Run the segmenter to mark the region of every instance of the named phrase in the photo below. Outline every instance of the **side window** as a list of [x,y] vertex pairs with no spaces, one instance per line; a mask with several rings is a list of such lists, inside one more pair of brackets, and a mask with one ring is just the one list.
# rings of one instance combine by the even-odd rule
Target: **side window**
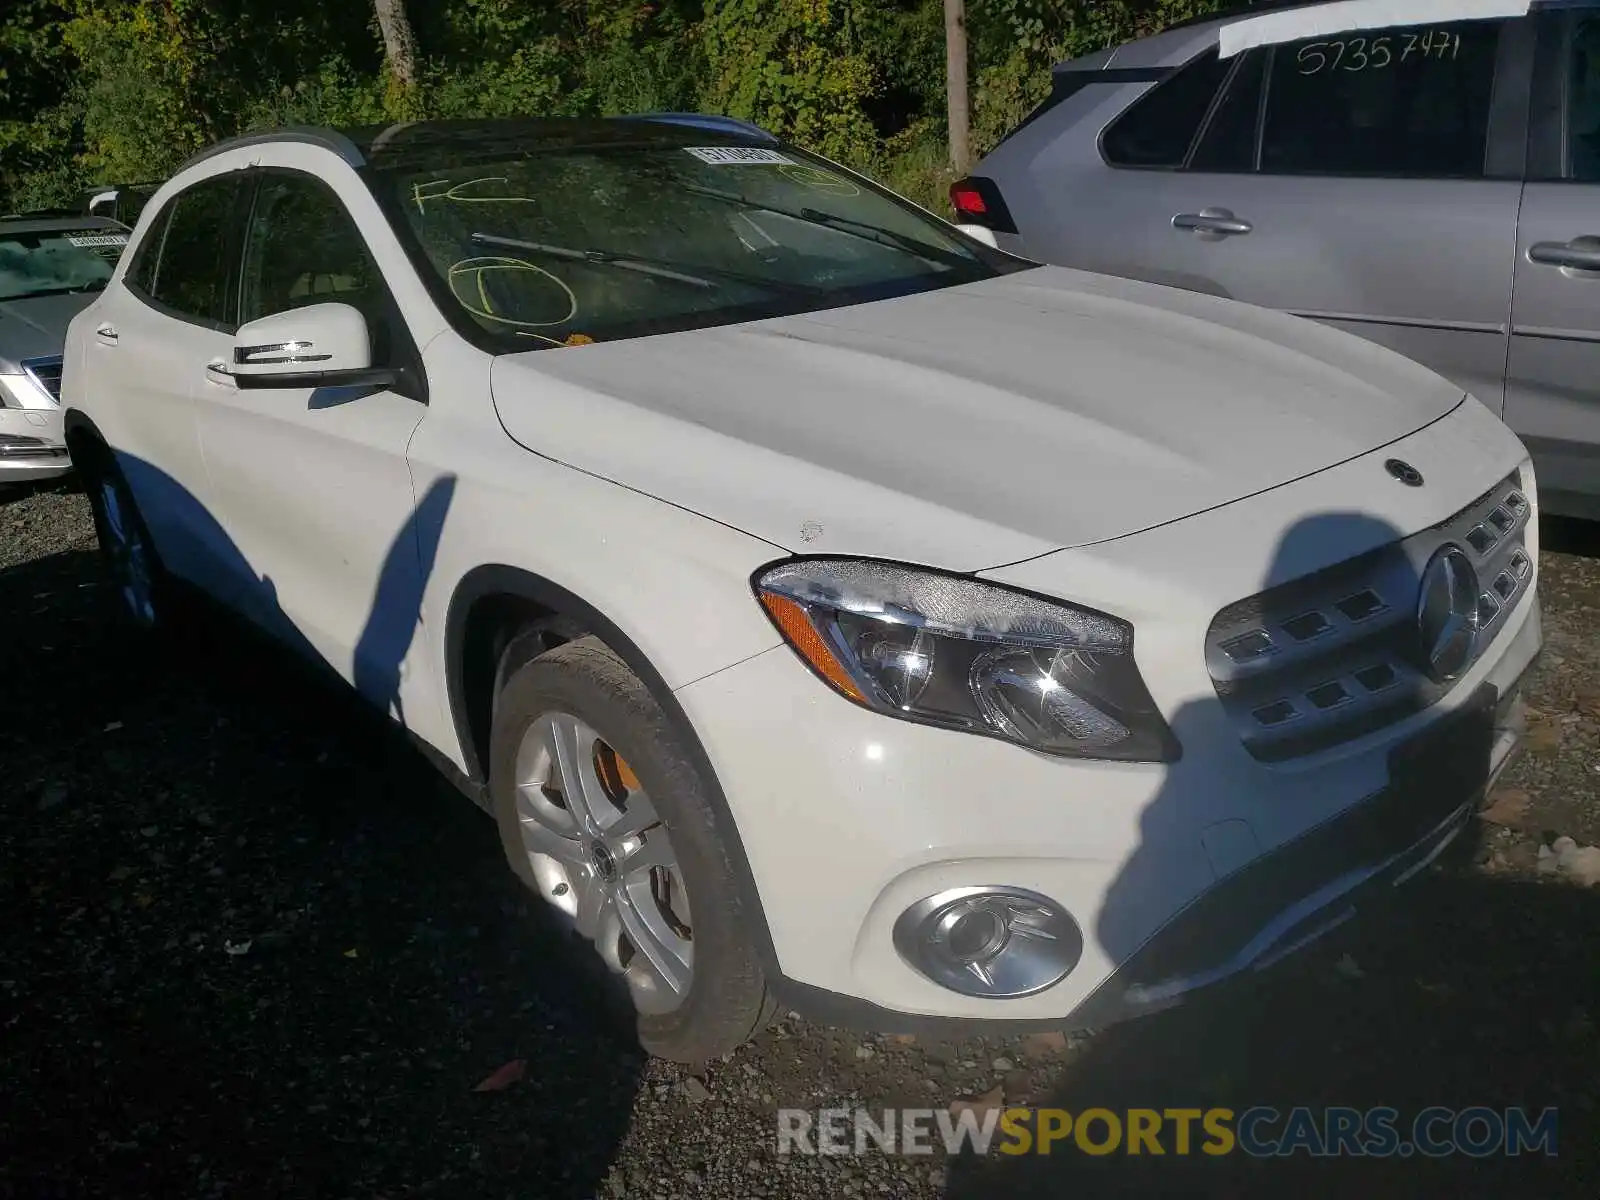
[[1600,17],[1585,16],[1578,19],[1572,32],[1567,73],[1565,134],[1568,177],[1583,182],[1600,182]]
[[1111,125],[1102,136],[1102,152],[1109,163],[1120,166],[1175,168],[1181,166],[1212,100],[1233,67],[1233,60],[1220,60],[1215,51],[1209,51],[1151,89]]
[[170,201],[166,208],[157,214],[148,232],[135,251],[136,257],[132,260],[125,278],[126,283],[147,297],[152,297],[160,258],[162,245],[172,209]]
[[238,175],[232,173],[204,180],[179,194],[173,201],[153,280],[146,291],[155,301],[188,318],[220,328],[229,328],[227,296],[230,251],[241,182]]
[[1471,21],[1378,29],[1276,46],[1272,57],[1261,152],[1262,171],[1288,174],[1397,175],[1447,178],[1483,176],[1492,84],[1502,21]]
[[1225,93],[1207,122],[1188,165],[1193,170],[1215,172],[1248,172],[1254,170],[1257,127],[1267,56],[1265,51],[1257,49],[1247,53],[1229,78]]
[[263,176],[246,236],[241,293],[241,322],[246,322],[310,304],[332,301],[350,303],[364,313],[373,331],[375,355],[385,325],[386,293],[377,267],[353,221],[334,193],[321,182],[309,176],[274,173]]

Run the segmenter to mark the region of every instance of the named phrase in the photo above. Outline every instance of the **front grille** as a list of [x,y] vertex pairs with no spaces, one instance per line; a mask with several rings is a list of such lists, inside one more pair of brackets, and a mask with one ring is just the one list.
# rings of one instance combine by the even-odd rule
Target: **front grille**
[[1532,508],[1516,473],[1441,524],[1352,559],[1270,589],[1224,608],[1212,621],[1206,640],[1206,662],[1218,697],[1249,752],[1260,761],[1281,761],[1337,745],[1388,725],[1435,703],[1453,685],[1435,680],[1424,671],[1417,622],[1419,583],[1427,563],[1443,547],[1453,545],[1465,552],[1476,572],[1480,588],[1475,655],[1481,655],[1503,628],[1511,611],[1533,586],[1534,567],[1524,539]]
[[21,364],[24,371],[59,404],[61,396],[61,382],[63,367],[63,358],[59,356],[43,356],[23,360]]

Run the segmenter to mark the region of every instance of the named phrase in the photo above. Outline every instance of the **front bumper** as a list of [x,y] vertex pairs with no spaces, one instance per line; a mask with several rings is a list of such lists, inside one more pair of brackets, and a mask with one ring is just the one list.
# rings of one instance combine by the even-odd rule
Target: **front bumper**
[[1402,886],[1435,861],[1463,831],[1520,745],[1524,721],[1519,679],[1505,695],[1486,682],[1468,703],[1417,739],[1423,746],[1401,745],[1396,754],[1412,757],[1394,783],[1333,819],[1226,878],[1175,917],[1071,1014],[1072,1024],[1093,1027],[1165,1009],[1208,987],[1269,967],[1313,943],[1368,908],[1380,908]]
[[[1537,596],[1528,596],[1491,650],[1444,699],[1408,720],[1295,765],[1263,765],[1246,754],[1214,701],[1198,697],[1171,715],[1186,755],[1170,766],[1065,760],[879,716],[843,701],[817,682],[787,648],[777,648],[678,690],[685,714],[699,733],[740,835],[770,940],[768,968],[782,1002],[827,1023],[884,1030],[929,1031],[977,1022],[1007,1029],[1089,1027],[1161,1009],[1216,983],[1267,967],[1327,932],[1412,877],[1458,835],[1518,741],[1516,687],[1543,643]],[[892,941],[896,917],[925,897],[951,889],[999,885],[1040,892],[1071,914],[1083,934],[1083,957],[1063,981],[1032,995],[1004,999],[970,997],[941,987],[906,963]],[[774,737],[774,712],[788,717]]]
[[61,409],[32,409],[0,408],[0,484],[29,482],[54,478],[69,473],[71,465],[63,435]]

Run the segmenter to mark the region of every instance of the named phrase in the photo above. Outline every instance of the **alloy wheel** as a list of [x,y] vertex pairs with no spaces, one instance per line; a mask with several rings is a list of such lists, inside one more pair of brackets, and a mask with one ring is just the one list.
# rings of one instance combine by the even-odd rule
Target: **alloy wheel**
[[524,848],[542,897],[581,935],[593,942],[608,966],[623,977],[639,1012],[658,1015],[679,1008],[688,994],[693,974],[693,940],[688,897],[681,867],[654,804],[627,762],[591,727],[570,713],[554,712],[539,716],[524,733],[516,760],[516,811]]

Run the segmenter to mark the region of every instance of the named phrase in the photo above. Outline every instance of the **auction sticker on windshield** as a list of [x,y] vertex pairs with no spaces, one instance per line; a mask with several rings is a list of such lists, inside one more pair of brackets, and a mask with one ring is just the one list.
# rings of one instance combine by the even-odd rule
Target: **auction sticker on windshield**
[[688,153],[711,165],[794,165],[794,160],[781,152],[762,148],[721,146],[723,147],[684,147]]
[[105,234],[86,234],[69,234],[66,240],[74,247],[94,248],[99,247],[118,247],[127,245],[128,238],[126,234],[115,233]]

